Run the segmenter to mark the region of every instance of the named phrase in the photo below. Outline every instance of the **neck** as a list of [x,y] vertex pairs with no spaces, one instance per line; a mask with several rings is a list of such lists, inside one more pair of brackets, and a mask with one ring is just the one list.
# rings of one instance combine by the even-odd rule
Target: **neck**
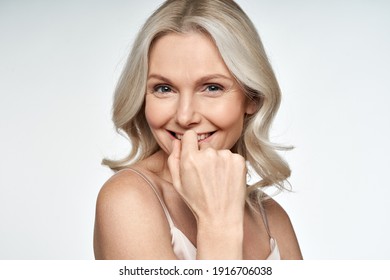
[[167,162],[169,154],[168,156],[163,150],[158,150],[158,151],[140,163],[148,170],[153,173],[157,175],[162,179],[172,184],[172,180]]

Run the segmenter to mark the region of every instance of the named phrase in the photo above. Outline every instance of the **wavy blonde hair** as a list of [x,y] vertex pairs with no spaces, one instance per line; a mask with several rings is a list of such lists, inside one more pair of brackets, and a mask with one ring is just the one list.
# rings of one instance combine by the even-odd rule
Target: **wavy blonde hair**
[[234,147],[234,151],[242,155],[261,178],[261,180],[248,187],[248,193],[258,194],[263,192],[252,192],[267,186],[277,186],[280,190],[285,189],[284,182],[290,175],[289,165],[278,155],[277,151],[285,148],[272,144],[269,140],[269,130],[280,103],[281,96],[279,86],[256,29],[248,17],[238,5],[233,0],[168,0],[161,5],[148,19],[139,32],[115,90],[113,106],[113,121],[119,133],[127,135],[132,144],[132,148],[128,156],[119,160],[104,159],[102,163],[116,171],[127,167],[132,163],[146,158],[156,152],[159,148],[150,130],[144,114],[144,100],[148,68],[148,56],[151,45],[158,38],[172,32],[177,33],[200,32],[208,35],[215,43],[226,65],[242,88],[249,100],[256,102],[257,106],[256,114],[245,117],[244,130],[242,135]]

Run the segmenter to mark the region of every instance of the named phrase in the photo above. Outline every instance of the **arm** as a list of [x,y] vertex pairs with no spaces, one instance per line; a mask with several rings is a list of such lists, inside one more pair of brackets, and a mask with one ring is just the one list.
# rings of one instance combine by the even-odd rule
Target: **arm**
[[267,214],[271,236],[274,237],[277,241],[281,256],[281,259],[292,260],[299,260],[303,259],[296,235],[289,217],[285,211],[274,199],[269,199],[263,202],[264,207]]
[[192,131],[187,131],[181,141],[175,140],[173,150],[168,160],[169,169],[172,176],[173,185],[194,215],[197,221],[197,259],[243,259],[243,232],[246,182],[246,167],[244,158],[227,150],[215,150],[211,148],[199,149],[196,133]]
[[116,174],[104,185],[99,194],[97,200],[94,239],[95,259],[177,259],[172,250],[170,230],[165,215],[157,198],[149,186],[138,176],[129,171],[124,170]]

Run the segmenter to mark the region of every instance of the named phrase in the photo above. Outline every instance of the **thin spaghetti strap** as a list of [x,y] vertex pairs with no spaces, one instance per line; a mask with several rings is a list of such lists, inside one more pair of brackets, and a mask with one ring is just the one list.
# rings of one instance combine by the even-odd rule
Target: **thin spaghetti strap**
[[142,178],[143,178],[145,182],[149,185],[157,197],[160,203],[167,218],[170,228],[174,227],[174,224],[172,219],[165,204],[162,199],[158,192],[153,184],[144,174],[137,170],[132,168],[127,168],[127,169],[132,171],[138,175]]
[[260,202],[259,205],[260,212],[262,216],[263,222],[265,226],[267,233],[270,238],[272,238],[270,233],[268,221],[265,209],[262,202]]

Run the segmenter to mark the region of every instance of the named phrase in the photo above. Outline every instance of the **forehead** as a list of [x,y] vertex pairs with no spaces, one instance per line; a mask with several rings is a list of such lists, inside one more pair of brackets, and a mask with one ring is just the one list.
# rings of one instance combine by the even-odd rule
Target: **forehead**
[[191,32],[186,34],[170,33],[159,38],[154,42],[150,50],[149,57],[149,73],[154,71],[170,73],[176,73],[180,72],[185,73],[190,73],[194,75],[206,75],[212,73],[217,73],[231,76],[229,70],[223,60],[218,49],[212,40],[205,34],[198,32]]

